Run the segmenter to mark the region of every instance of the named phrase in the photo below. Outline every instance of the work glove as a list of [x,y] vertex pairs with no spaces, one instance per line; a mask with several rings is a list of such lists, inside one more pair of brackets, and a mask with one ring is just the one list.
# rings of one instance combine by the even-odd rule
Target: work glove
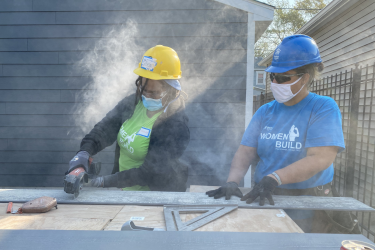
[[83,167],[87,173],[88,171],[90,154],[88,152],[84,151],[79,151],[76,156],[73,157],[69,163],[69,169],[67,173],[69,173],[75,169],[79,167]]
[[219,188],[214,190],[208,191],[205,193],[210,197],[214,197],[214,199],[217,199],[222,197],[225,196],[225,199],[228,200],[230,199],[232,195],[238,196],[240,198],[244,196],[238,187],[238,184],[235,182],[228,182]]
[[102,176],[100,176],[98,177],[90,180],[90,178],[88,182],[88,183],[83,184],[84,187],[104,187],[104,180]]
[[270,205],[274,205],[274,202],[272,196],[274,189],[278,186],[278,182],[273,178],[265,175],[259,183],[255,184],[254,188],[251,191],[241,198],[241,201],[245,201],[246,199],[246,203],[249,204],[253,202],[256,198],[260,196],[259,206],[263,206],[265,202],[265,198],[267,198],[270,204]]

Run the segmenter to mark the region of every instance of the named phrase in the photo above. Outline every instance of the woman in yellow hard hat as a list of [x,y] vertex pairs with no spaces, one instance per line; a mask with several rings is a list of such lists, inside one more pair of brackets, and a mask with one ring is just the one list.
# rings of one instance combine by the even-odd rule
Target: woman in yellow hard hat
[[179,80],[181,76],[180,61],[176,52],[171,48],[161,45],[157,45],[146,52],[134,73],[139,76],[135,83],[137,88],[136,93],[125,98],[98,123],[82,140],[79,153],[70,161],[69,172],[83,165],[88,172],[89,157],[94,155],[117,140],[114,167],[111,175],[96,178],[90,181],[88,185],[95,187],[117,187],[125,190],[180,191],[184,192],[186,188],[187,176],[187,166],[183,165],[179,160],[190,140],[190,133],[187,125],[188,119],[184,111],[185,107],[183,98],[180,98],[181,86]]

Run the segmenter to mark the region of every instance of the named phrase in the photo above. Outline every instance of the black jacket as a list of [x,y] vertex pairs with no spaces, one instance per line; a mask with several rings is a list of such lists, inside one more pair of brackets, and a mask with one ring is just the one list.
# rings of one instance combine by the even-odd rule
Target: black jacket
[[[143,163],[139,168],[135,168],[125,171],[119,172],[119,164],[120,148],[116,142],[115,161],[112,175],[104,176],[104,187],[116,187],[120,188],[129,187],[134,185],[149,186],[150,190],[155,191],[185,191],[188,173],[188,169],[186,165],[182,164],[179,159],[188,145],[190,138],[190,133],[187,125],[188,119],[184,111],[185,107],[183,99],[179,98],[168,107],[167,112],[161,114],[154,123],[151,134],[148,152]],[[81,143],[80,151],[87,151],[90,155],[94,155],[106,147],[112,145],[117,139],[118,133],[123,123],[132,116],[135,108],[134,102],[135,98],[135,94],[125,98],[121,101],[98,123],[94,127],[83,139]]]

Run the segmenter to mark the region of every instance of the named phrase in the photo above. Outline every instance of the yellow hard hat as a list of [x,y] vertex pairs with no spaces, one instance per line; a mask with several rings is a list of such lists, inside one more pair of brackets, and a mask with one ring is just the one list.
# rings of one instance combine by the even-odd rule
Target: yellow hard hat
[[181,78],[181,71],[180,60],[175,50],[172,49],[172,48],[161,45],[157,45],[151,48],[144,54],[138,68],[134,69],[134,73],[142,77],[155,80],[170,79],[174,79],[176,80]]

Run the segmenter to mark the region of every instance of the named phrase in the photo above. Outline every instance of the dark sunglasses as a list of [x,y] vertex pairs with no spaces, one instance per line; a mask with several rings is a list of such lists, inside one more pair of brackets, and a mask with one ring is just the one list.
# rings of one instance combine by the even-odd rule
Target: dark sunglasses
[[274,78],[278,84],[283,83],[291,80],[291,76],[300,76],[306,74],[304,73],[293,74],[285,75],[275,75],[275,73],[270,73],[270,78],[272,83],[273,82]]

